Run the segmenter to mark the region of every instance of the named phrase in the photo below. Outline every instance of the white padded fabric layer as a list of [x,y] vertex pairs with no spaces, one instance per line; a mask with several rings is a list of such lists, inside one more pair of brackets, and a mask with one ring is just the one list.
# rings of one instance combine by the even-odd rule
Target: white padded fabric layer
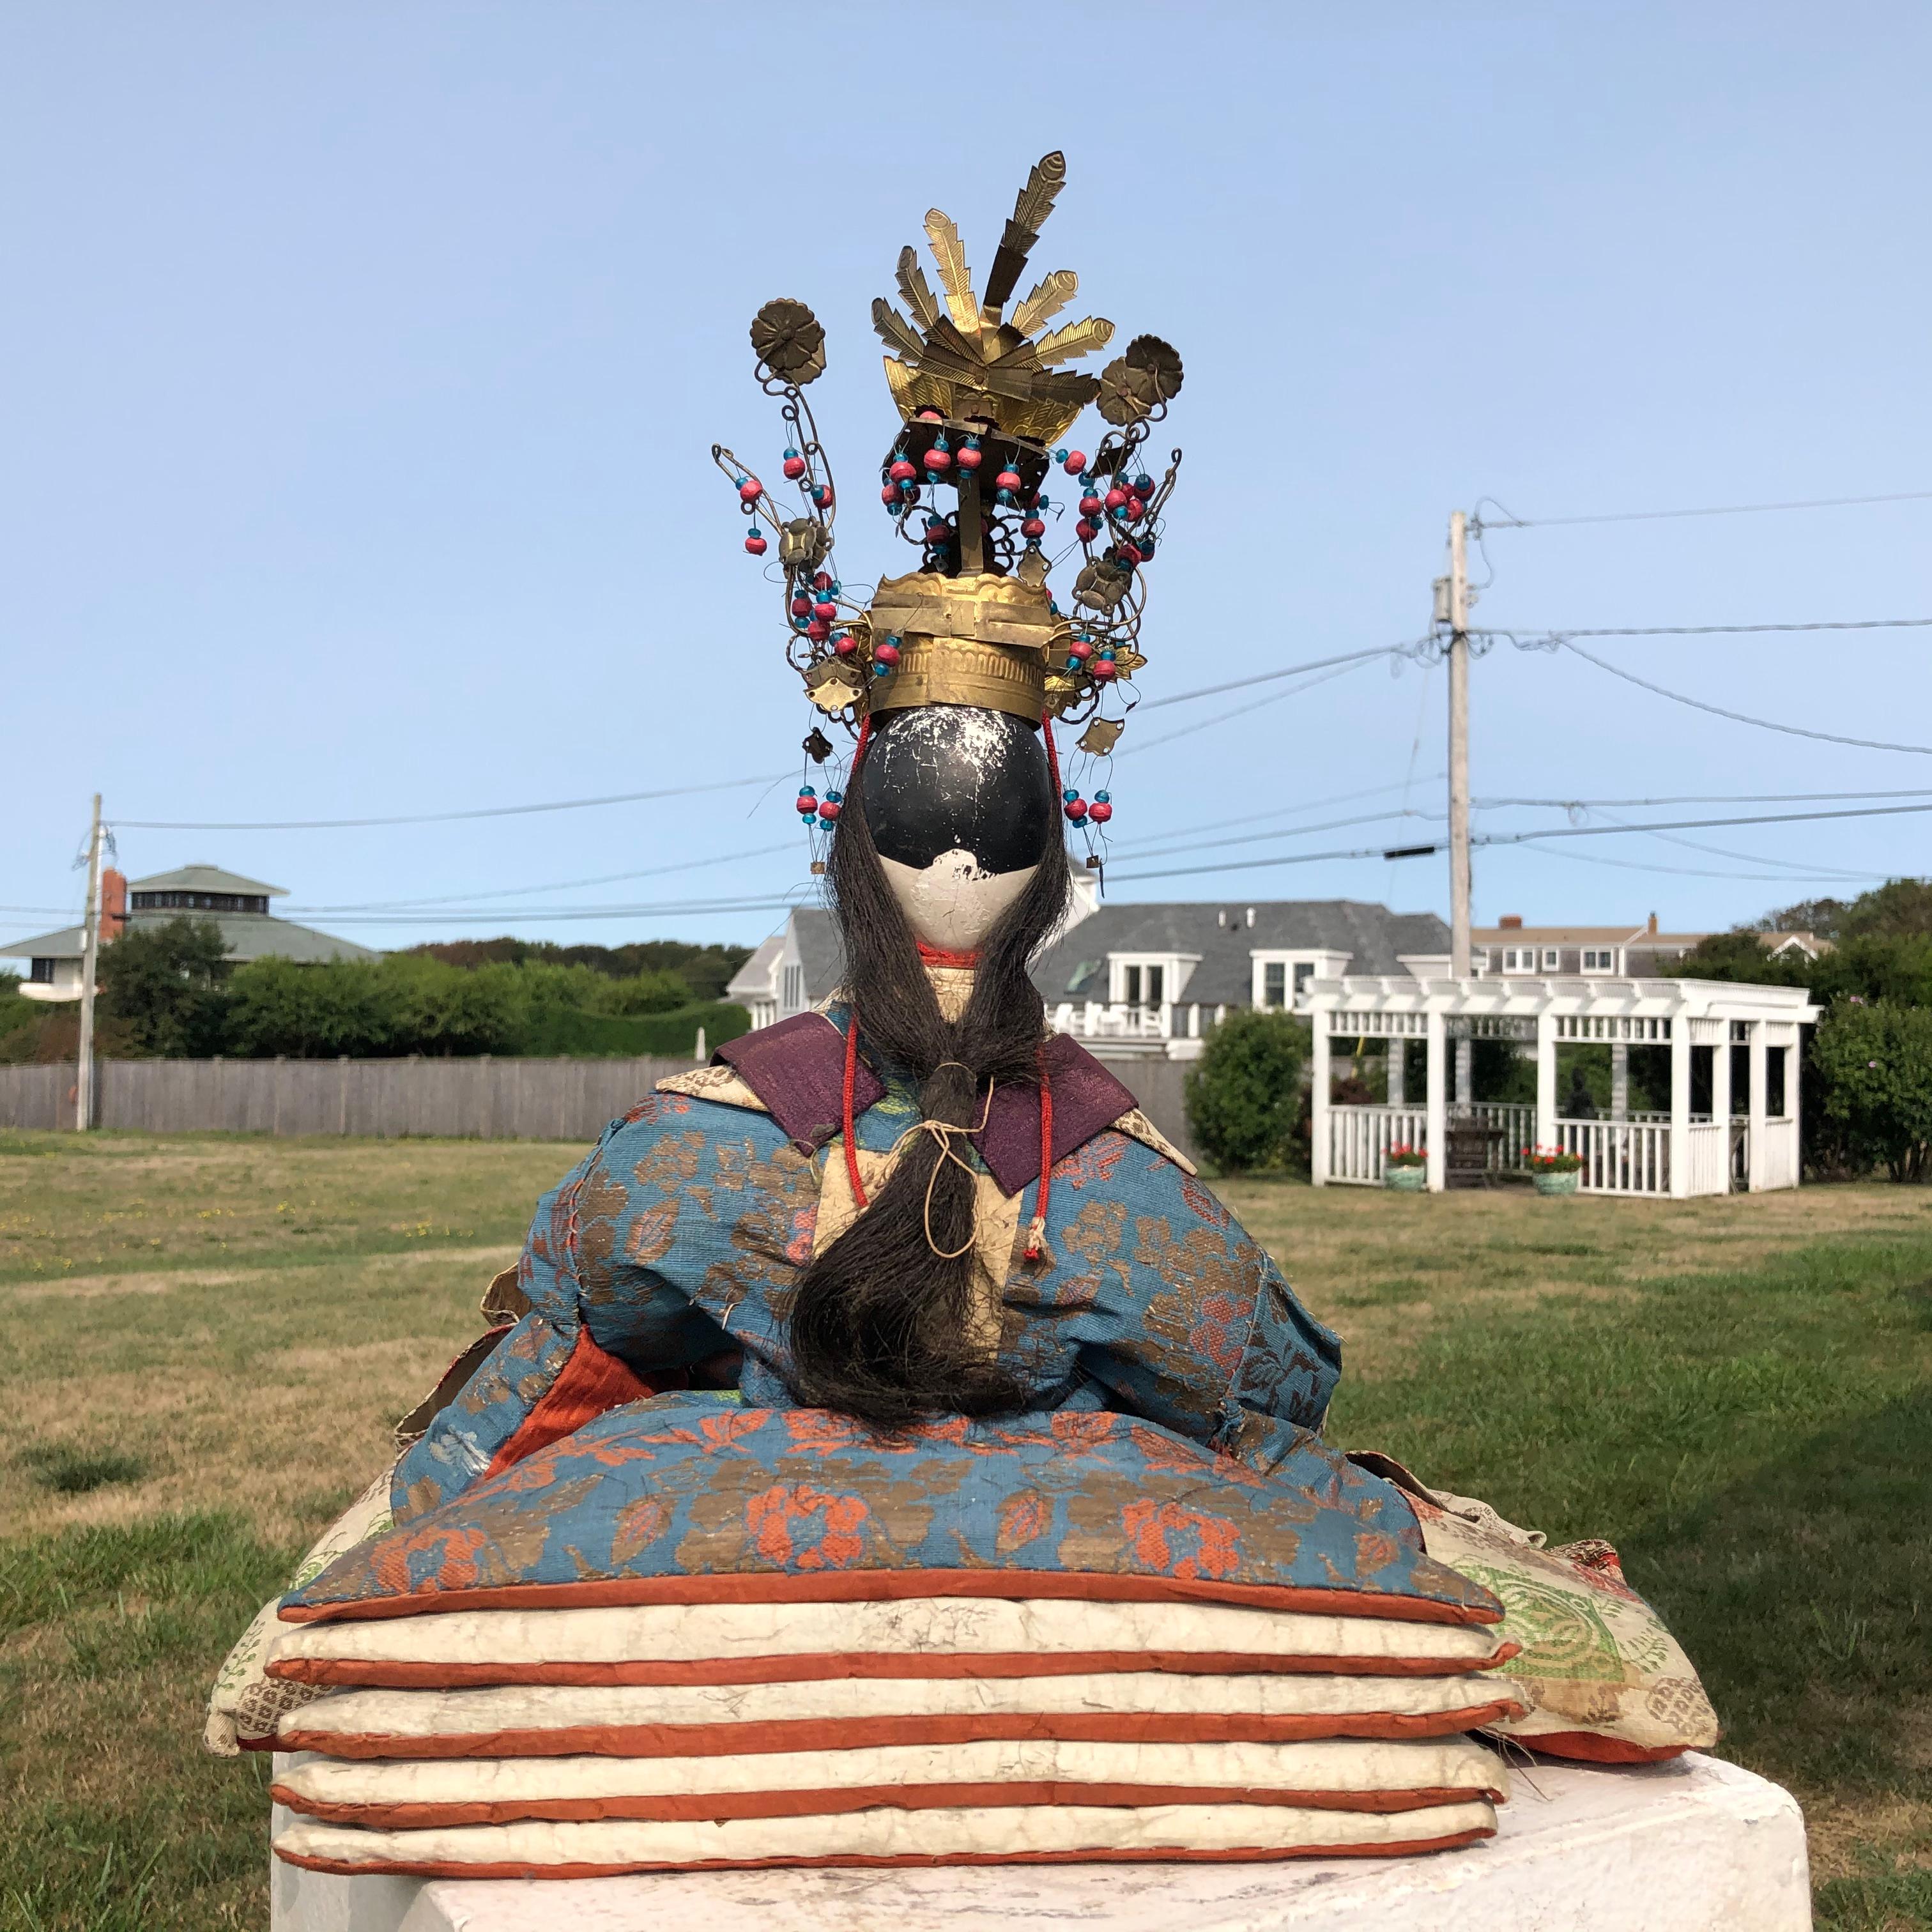
[[281,1733],[431,1738],[514,1731],[650,1724],[726,1724],[808,1720],[844,1720],[892,1716],[1051,1712],[1264,1716],[1374,1713],[1426,1715],[1461,1710],[1514,1694],[1507,1678],[1486,1676],[1397,1678],[1306,1674],[1234,1676],[1121,1672],[1025,1678],[836,1679],[742,1685],[503,1686],[451,1690],[356,1689],[324,1696],[290,1715]]
[[1362,1794],[1412,1791],[1505,1792],[1508,1777],[1500,1757],[1464,1736],[1434,1739],[1192,1744],[1108,1743],[1041,1740],[902,1746],[705,1757],[497,1759],[351,1762],[316,1756],[298,1762],[277,1780],[295,1808],[356,1805],[493,1804],[871,1788],[973,1783],[1052,1782]]
[[1441,1660],[1449,1669],[1480,1668],[1498,1641],[1491,1628],[1271,1611],[1208,1604],[935,1598],[882,1602],[732,1604],[425,1613],[404,1618],[286,1625],[272,1647],[272,1660],[316,1658],[421,1663],[691,1661],[836,1653],[1220,1652],[1261,1657]]
[[674,1823],[628,1821],[526,1823],[382,1832],[295,1820],[274,1841],[284,1856],[364,1869],[519,1866],[531,1868],[640,1867],[762,1861],[948,1856],[986,1858],[1028,1853],[1286,1851],[1301,1847],[1394,1847],[1494,1828],[1494,1809],[1486,1802],[1473,1802],[1390,1814],[1246,1805],[1121,1807],[1035,1806],[917,1811],[883,1809],[827,1816]]

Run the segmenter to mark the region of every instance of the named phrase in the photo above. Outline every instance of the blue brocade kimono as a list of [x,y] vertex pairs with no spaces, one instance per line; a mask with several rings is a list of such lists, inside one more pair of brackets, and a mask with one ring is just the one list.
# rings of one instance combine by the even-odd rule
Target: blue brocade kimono
[[[614,1400],[651,1396],[651,1409],[717,1414],[722,1403],[772,1414],[798,1407],[788,1382],[787,1300],[825,1222],[833,1235],[853,1212],[839,1123],[844,1012],[785,1021],[725,1048],[713,1066],[670,1079],[608,1128],[592,1154],[540,1203],[518,1274],[527,1309],[397,1466],[392,1492],[398,1529],[433,1512],[445,1523],[468,1490],[585,1424]],[[1026,1232],[1040,1204],[1038,1090],[1000,1090],[1001,1108],[974,1142],[987,1342],[1033,1398],[1013,1426],[1054,1434],[1082,1411],[1137,1419],[1187,1441],[1240,1482],[1294,1492],[1299,1508],[1337,1512],[1353,1549],[1308,1556],[1342,1588],[1412,1589],[1428,1564],[1413,1514],[1391,1487],[1323,1444],[1318,1433],[1340,1372],[1340,1342],[1298,1302],[1274,1264],[1134,1107],[1132,1096],[1069,1039],[1050,1046],[1054,1132],[1042,1252],[1028,1259]],[[874,1186],[899,1138],[920,1117],[914,1084],[897,1069],[862,1062],[855,1141]]]

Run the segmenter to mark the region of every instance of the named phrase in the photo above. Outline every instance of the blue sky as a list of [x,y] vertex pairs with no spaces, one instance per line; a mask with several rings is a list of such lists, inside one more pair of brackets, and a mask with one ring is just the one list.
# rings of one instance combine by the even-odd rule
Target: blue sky
[[[828,326],[832,366],[814,396],[844,492],[840,558],[855,579],[893,562],[870,476],[894,427],[867,310],[931,204],[954,214],[982,272],[1026,165],[1060,146],[1070,180],[1034,264],[1079,271],[1084,307],[1175,342],[1189,368],[1171,428],[1187,458],[1151,588],[1148,698],[1420,634],[1450,509],[1491,498],[1524,518],[1932,490],[1924,99],[1932,17],[1918,6],[981,6],[964,50],[950,9],[861,5],[440,4],[20,7],[0,22],[1,555],[10,800],[0,901],[22,909],[78,905],[72,859],[97,787],[112,820],[252,820],[425,814],[793,772],[808,714],[779,658],[775,595],[746,556],[712,440],[775,469],[780,426],[752,382],[745,325],[770,295],[808,300]],[[562,919],[540,909],[784,894],[806,884],[787,783],[646,804],[370,831],[118,832],[130,873],[206,859],[291,888],[291,909],[473,896],[779,848],[630,882],[506,898],[502,920],[374,925],[318,910],[314,922],[380,944],[499,929],[573,939],[760,938],[771,913]],[[1496,531],[1478,622],[1500,628],[1741,623],[1932,616],[1932,501],[1771,514]],[[1118,763],[1116,872],[1144,846],[1441,803],[1443,677],[1379,662],[1267,706],[1208,701],[1139,720],[1142,740],[1232,709],[1238,716]],[[1584,800],[1932,788],[1932,758],[1776,736],[1655,699],[1576,659],[1501,644],[1474,667],[1473,773],[1478,797]],[[1636,834],[1478,853],[1476,914],[1724,925],[1811,892],[1926,867],[1932,814],[1688,833],[1717,854]],[[1843,735],[1932,743],[1932,634],[1904,632],[1609,641],[1592,647],[1640,676],[1730,708]],[[1121,897],[1358,897],[1445,910],[1444,862],[1374,857],[1120,884]],[[1195,853],[1191,862],[1428,840],[1421,818]],[[1479,832],[1567,822],[1550,807],[1490,807]],[[1780,807],[1606,808],[1639,821]],[[10,938],[58,921],[3,911]]]

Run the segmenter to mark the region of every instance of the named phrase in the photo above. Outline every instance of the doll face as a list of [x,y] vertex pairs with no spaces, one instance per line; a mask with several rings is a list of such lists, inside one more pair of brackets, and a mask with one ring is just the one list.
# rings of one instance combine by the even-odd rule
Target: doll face
[[929,946],[950,951],[971,952],[1024,889],[1057,838],[1057,805],[1039,732],[1018,718],[999,712],[946,704],[886,713],[862,760],[859,790],[868,826],[889,881],[917,937]]

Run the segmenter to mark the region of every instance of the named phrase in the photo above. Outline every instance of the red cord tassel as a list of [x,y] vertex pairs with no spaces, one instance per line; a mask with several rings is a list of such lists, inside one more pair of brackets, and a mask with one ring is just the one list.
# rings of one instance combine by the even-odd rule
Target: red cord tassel
[[[856,1150],[854,1112],[859,1028],[856,1010],[849,994],[842,1089],[842,1131],[847,1171],[856,1208],[862,1210],[868,1205],[868,1197],[861,1180]],[[872,735],[872,720],[869,712],[862,721],[845,784],[848,794],[855,794],[860,763]]]

